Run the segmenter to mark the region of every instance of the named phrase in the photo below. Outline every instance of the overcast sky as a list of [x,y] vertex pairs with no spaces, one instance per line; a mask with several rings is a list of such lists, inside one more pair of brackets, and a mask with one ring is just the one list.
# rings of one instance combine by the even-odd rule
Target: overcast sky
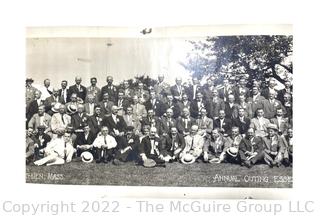
[[112,75],[116,84],[123,80],[132,78],[136,75],[148,74],[155,79],[159,73],[163,73],[169,82],[173,83],[175,77],[182,76],[185,80],[189,73],[181,66],[180,62],[185,62],[187,53],[193,48],[187,40],[201,40],[202,38],[136,38],[39,38],[29,38],[26,42],[27,47],[26,62],[27,77],[31,77],[35,80],[35,84],[42,84],[45,78],[49,78],[53,87],[60,87],[61,80],[65,79],[69,81],[69,85],[74,84],[74,78],[77,74],[82,77],[84,86],[88,86],[90,77],[98,77],[98,86],[105,85],[106,75]]

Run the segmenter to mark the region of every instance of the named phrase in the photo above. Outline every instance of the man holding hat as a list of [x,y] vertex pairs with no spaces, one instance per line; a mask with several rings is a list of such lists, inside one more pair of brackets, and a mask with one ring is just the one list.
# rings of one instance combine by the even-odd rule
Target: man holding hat
[[35,155],[35,159],[37,160],[43,157],[45,148],[46,148],[48,143],[51,141],[51,137],[47,134],[45,132],[46,128],[47,127],[43,125],[39,125],[37,128],[37,132],[34,137],[35,145],[34,151]]
[[51,117],[49,114],[45,113],[45,107],[44,105],[40,105],[38,109],[38,113],[34,114],[30,120],[27,127],[32,128],[35,130],[41,125],[41,126],[45,127],[45,132],[47,133],[51,131],[50,124],[51,126]]
[[92,144],[94,141],[96,137],[96,135],[95,134],[91,132],[89,125],[86,123],[84,123],[82,127],[83,127],[83,132],[80,132],[76,134],[76,138],[74,144],[74,145],[77,150],[77,157],[80,157],[81,155],[84,151],[88,151],[92,154],[94,154],[93,150],[93,146]]
[[181,154],[181,162],[183,163],[187,163],[185,157],[187,155],[189,159],[190,154],[195,159],[190,162],[197,160],[201,155],[203,151],[204,142],[204,138],[198,134],[198,127],[197,125],[193,125],[191,128],[190,134],[185,137],[185,141],[186,145],[184,149]]
[[284,138],[280,136],[277,134],[278,130],[277,125],[273,124],[269,124],[267,127],[268,131],[268,135],[265,137],[263,139],[265,143],[265,155],[264,159],[267,164],[271,167],[277,166],[278,167],[280,166],[283,159],[285,149],[285,145]]
[[[51,128],[53,133],[56,134],[57,134],[57,130],[62,128],[65,129],[68,124],[71,124],[71,118],[67,113],[66,115],[66,110],[65,105],[59,103],[59,109],[57,113],[53,114],[51,121]],[[54,106],[54,110],[56,107],[57,106]]]
[[164,156],[164,160],[167,162],[171,162],[175,160],[180,160],[180,155],[183,150],[184,150],[185,146],[185,140],[183,136],[184,135],[179,134],[177,128],[173,126],[174,127],[171,127],[170,131],[166,137],[165,135],[164,142],[164,150],[163,154]]

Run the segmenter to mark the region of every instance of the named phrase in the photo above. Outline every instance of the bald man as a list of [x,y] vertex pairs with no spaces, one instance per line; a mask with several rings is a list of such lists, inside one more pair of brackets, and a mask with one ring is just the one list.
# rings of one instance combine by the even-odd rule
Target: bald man
[[45,107],[45,111],[47,112],[50,111],[53,105],[58,102],[61,103],[63,102],[63,100],[61,96],[59,94],[59,90],[58,88],[54,88],[53,87],[51,96],[46,98],[44,102]]

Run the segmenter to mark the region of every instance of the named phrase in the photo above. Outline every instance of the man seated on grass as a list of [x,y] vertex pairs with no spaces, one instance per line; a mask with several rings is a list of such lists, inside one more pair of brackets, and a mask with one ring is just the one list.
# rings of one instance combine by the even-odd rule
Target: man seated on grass
[[115,158],[113,162],[116,165],[120,165],[124,163],[125,162],[132,160],[137,160],[137,153],[136,153],[139,143],[139,138],[138,136],[134,134],[134,127],[132,126],[128,126],[126,129],[126,131],[123,142],[118,144],[116,148],[117,149],[115,153]]
[[169,134],[165,137],[164,142],[164,159],[166,162],[170,162],[181,159],[180,158],[180,155],[182,151],[185,147],[185,141],[183,135],[179,134],[177,128],[175,127],[171,127]]
[[96,158],[96,163],[100,163],[102,162],[107,163],[113,159],[114,149],[117,145],[117,143],[114,137],[110,135],[109,136],[109,131],[107,126],[103,126],[101,129],[101,132],[94,141],[93,144],[92,144],[95,150],[96,155],[95,160]]
[[239,148],[239,146],[243,138],[241,134],[240,133],[239,127],[232,127],[231,129],[231,133],[230,137],[227,138],[229,141],[230,146],[225,148],[223,152],[220,157],[221,161],[225,161],[230,163],[234,163],[236,164],[240,163],[239,152],[238,154]]
[[206,134],[203,150],[203,158],[204,162],[215,163],[220,163],[224,160],[225,156],[225,151],[229,146],[230,148],[230,140],[229,140],[223,136],[223,134],[219,132],[219,128],[216,128],[211,131],[207,131],[207,136]]
[[89,125],[86,123],[84,123],[83,127],[83,131],[85,132],[78,133],[75,140],[74,145],[77,150],[77,157],[80,157],[81,155],[84,151],[88,151],[92,154],[94,154],[93,147],[92,143],[93,143],[96,137],[95,135],[90,129]]
[[265,143],[265,151],[264,149],[265,155],[264,160],[271,168],[275,166],[279,167],[280,166],[283,159],[284,152],[285,146],[284,142],[284,138],[280,136],[277,134],[278,130],[277,125],[273,124],[269,124],[267,127],[268,131],[268,135],[265,137],[263,139]]
[[162,147],[163,147],[160,139],[157,135],[157,129],[154,127],[152,127],[151,126],[149,135],[144,137],[141,142],[139,147],[139,151],[141,159],[143,164],[147,162],[149,160],[147,159],[151,159],[157,163],[155,164],[160,166],[165,164],[162,153]]
[[247,132],[247,133],[246,137],[242,139],[240,144],[239,147],[239,154],[241,165],[242,166],[246,166],[247,168],[251,168],[251,167],[259,162],[264,162],[264,154],[265,156],[264,147],[264,142],[262,138],[258,136],[255,135],[255,132],[253,128],[249,128]]
[[[185,141],[186,145],[184,149],[181,154],[181,162],[187,164],[193,162],[199,158],[203,152],[204,140],[203,136],[199,135],[198,132],[198,127],[197,125],[193,125],[191,128],[190,135],[188,135],[185,137]],[[194,159],[190,159],[190,158],[191,155]],[[191,160],[187,160],[184,158],[187,158]]]
[[56,130],[57,137],[50,141],[44,151],[44,155],[45,157],[41,159],[34,162],[34,164],[38,166],[45,165],[49,166],[54,165],[60,165],[66,163],[71,162],[73,155],[75,152],[75,150],[72,145],[71,142],[70,134],[65,132],[64,128],[60,128]]
[[293,160],[293,129],[291,128],[290,127],[287,131],[287,135],[285,137],[285,144],[286,148],[285,148],[283,164],[286,166],[292,166]]
[[28,128],[28,130],[26,130],[26,163],[27,165],[33,162],[34,160],[35,147],[35,143],[33,134],[33,130],[32,128]]

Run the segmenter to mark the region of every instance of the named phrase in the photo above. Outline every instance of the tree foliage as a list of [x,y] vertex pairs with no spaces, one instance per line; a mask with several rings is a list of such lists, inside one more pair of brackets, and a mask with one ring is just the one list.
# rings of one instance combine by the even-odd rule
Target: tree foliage
[[292,64],[293,42],[293,36],[271,35],[261,35],[257,36],[227,36],[209,37],[204,41],[190,41],[193,45],[193,50],[188,55],[188,61],[182,65],[187,69],[192,72],[194,76],[201,77],[211,75],[218,77],[233,76],[237,77],[245,75],[250,79],[248,80],[256,79],[263,80],[263,78],[274,77],[278,80],[283,83],[285,77],[288,77],[288,74],[292,74],[293,68]]

